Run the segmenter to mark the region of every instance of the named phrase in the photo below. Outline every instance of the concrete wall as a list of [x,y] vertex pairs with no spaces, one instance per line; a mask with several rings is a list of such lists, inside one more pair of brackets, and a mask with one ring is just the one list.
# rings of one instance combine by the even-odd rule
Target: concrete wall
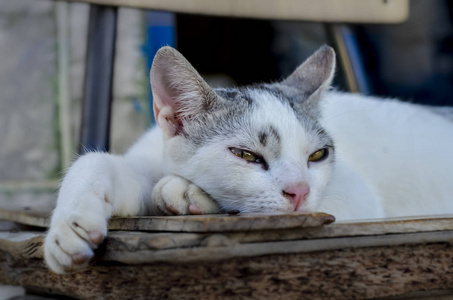
[[[59,178],[72,159],[76,158],[79,136],[81,103],[84,76],[89,6],[85,4],[43,0],[0,0],[0,182],[0,207],[11,207],[19,204],[39,208],[53,205]],[[112,152],[121,153],[145,130],[149,119],[147,104],[147,72],[143,55],[140,50],[143,42],[144,25],[143,12],[130,9],[120,9],[118,17],[117,53],[115,65],[112,141]]]

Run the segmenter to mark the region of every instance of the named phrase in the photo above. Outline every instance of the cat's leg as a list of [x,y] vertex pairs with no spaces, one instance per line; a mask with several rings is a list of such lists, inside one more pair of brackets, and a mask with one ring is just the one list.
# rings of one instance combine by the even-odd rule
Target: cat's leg
[[137,215],[145,212],[143,200],[146,195],[146,186],[153,183],[147,183],[145,179],[128,164],[127,160],[122,157],[104,153],[89,153],[79,158],[70,168],[61,185],[56,207],[53,213],[50,228],[46,237],[44,247],[46,264],[57,273],[61,273],[85,267],[88,261],[93,255],[93,251],[102,241],[107,233],[107,221],[113,215]]
[[212,214],[219,213],[221,210],[216,201],[215,201],[206,193],[200,188],[191,182],[184,178],[176,175],[168,175],[160,180],[156,185],[153,190],[151,202],[149,202],[149,212],[154,215],[162,214],[166,215],[207,214]]

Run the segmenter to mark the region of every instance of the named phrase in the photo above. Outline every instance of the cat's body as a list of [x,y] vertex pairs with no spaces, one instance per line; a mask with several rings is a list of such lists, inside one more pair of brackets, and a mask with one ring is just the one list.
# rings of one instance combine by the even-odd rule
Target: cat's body
[[334,54],[330,48],[323,47],[285,80],[279,83],[236,89],[210,89],[179,53],[169,48],[160,51],[153,66],[151,77],[155,104],[154,111],[160,128],[150,129],[123,157],[100,153],[90,153],[79,158],[70,169],[63,182],[45,246],[46,261],[53,270],[59,272],[83,267],[107,233],[106,222],[111,215],[217,213],[232,209],[248,212],[263,212],[272,213],[298,211],[304,212],[321,211],[332,213],[338,219],[374,218],[394,216],[452,213],[453,176],[453,123],[447,113],[440,113],[434,109],[394,101],[328,91],[334,68]]
[[[334,94],[326,103],[323,120],[323,125],[335,138],[337,150],[336,157],[342,160],[347,167],[355,171],[359,178],[370,189],[383,213],[382,217],[412,216],[453,213],[453,201],[452,197],[453,187],[453,122],[446,117],[422,106],[405,103],[394,100],[387,100],[350,94]],[[353,199],[352,215],[336,214],[341,218],[362,218],[368,216],[355,209],[363,199],[349,195],[349,199]],[[336,190],[341,192],[341,185],[337,185]],[[336,184],[331,184],[332,191]],[[325,198],[329,199],[328,190]],[[334,207],[330,211],[335,214]],[[354,189],[353,184],[349,188]]]

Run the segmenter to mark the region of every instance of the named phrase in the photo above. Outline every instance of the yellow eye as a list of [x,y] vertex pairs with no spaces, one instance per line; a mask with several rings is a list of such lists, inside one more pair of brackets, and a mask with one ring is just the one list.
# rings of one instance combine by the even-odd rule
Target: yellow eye
[[242,150],[235,148],[230,148],[230,151],[235,155],[241,158],[242,158]]
[[230,151],[235,155],[249,162],[258,163],[262,163],[262,158],[250,152],[236,148],[230,148]]
[[257,158],[256,157],[255,155],[249,152],[245,151],[243,151],[243,156],[242,158],[247,161],[251,162],[255,162]]
[[308,161],[311,162],[317,162],[322,160],[327,157],[328,153],[328,150],[325,148],[318,150],[309,156]]

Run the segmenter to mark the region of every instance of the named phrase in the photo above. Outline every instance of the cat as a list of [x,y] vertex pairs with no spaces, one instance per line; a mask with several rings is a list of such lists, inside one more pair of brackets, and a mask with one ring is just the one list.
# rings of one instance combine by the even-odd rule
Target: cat
[[237,210],[244,212],[281,213],[322,211],[333,214],[339,220],[449,213],[453,212],[453,203],[450,199],[453,192],[453,122],[450,114],[441,109],[335,91],[330,88],[335,69],[335,54],[332,48],[323,46],[285,79],[279,82],[238,88],[210,88],[188,61],[174,49],[163,46],[156,55],[150,74],[154,103],[154,114],[159,126],[151,129],[123,156],[95,152],[86,154],[77,159],[68,171],[62,183],[45,242],[45,260],[50,269],[58,273],[84,268],[107,233],[107,221],[111,216],[205,214]]

